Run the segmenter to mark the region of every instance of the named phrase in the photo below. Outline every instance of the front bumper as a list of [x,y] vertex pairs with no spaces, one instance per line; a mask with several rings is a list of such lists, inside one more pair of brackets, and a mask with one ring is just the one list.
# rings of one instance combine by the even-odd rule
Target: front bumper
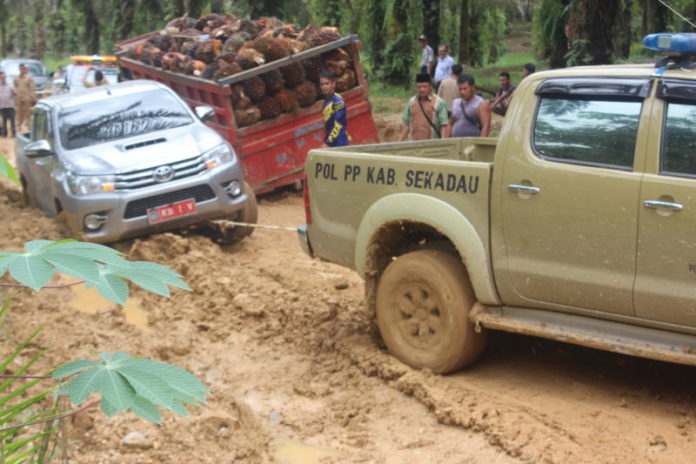
[[297,229],[298,238],[302,249],[309,257],[314,257],[309,240],[307,230],[307,225],[300,225]]
[[[236,165],[232,167],[224,165],[201,174],[172,182],[159,184],[141,189],[119,190],[91,195],[75,195],[69,192],[67,185],[63,190],[65,196],[59,200],[73,231],[82,231],[82,238],[90,241],[103,243],[116,241],[135,236],[156,233],[217,219],[233,219],[237,217],[253,192],[245,190],[233,198],[223,189],[230,181],[237,181],[244,186],[243,176]],[[187,199],[183,197],[195,198],[196,213],[150,225],[146,213],[147,209]],[[84,217],[90,214],[100,214],[107,218],[100,229],[96,231],[86,230],[83,225]]]

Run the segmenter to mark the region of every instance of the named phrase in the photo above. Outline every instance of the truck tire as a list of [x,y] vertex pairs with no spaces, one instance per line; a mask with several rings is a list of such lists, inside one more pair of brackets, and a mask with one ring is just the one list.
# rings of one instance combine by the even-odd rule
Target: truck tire
[[[240,214],[236,217],[235,221],[244,223],[255,224],[258,218],[258,209],[256,197],[253,191],[249,185],[245,182],[245,187],[248,198]],[[234,226],[230,228],[222,228],[220,232],[221,234],[221,240],[225,243],[231,243],[236,242],[251,234],[255,229],[252,227]]]
[[382,275],[377,285],[376,310],[377,322],[384,342],[391,353],[404,363],[416,368],[427,368],[436,373],[449,373],[475,361],[484,348],[486,335],[484,331],[476,332],[469,318],[469,313],[476,300],[466,272],[460,260],[453,254],[438,250],[428,249],[411,252],[400,256],[389,264]]

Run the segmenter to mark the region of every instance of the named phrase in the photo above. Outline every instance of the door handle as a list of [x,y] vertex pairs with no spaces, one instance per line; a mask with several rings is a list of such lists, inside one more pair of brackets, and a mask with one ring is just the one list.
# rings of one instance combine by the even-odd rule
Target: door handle
[[524,185],[514,184],[510,184],[507,186],[509,191],[514,192],[521,193],[536,194],[540,193],[541,189],[537,187]]
[[683,205],[678,203],[668,202],[653,200],[646,200],[643,205],[647,208],[656,209],[661,207],[675,211],[679,211],[683,210]]

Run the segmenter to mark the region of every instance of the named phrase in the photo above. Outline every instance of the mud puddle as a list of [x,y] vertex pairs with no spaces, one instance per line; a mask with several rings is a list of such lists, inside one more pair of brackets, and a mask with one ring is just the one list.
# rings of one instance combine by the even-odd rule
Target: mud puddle
[[272,443],[275,448],[274,458],[277,464],[319,464],[326,459],[339,456],[339,452],[332,450],[323,448],[313,447],[305,445],[299,441],[287,438],[279,438]]
[[85,313],[94,314],[120,306],[124,313],[126,321],[133,325],[144,332],[151,332],[152,328],[149,326],[147,313],[141,306],[142,302],[137,297],[129,297],[125,305],[118,305],[109,301],[102,297],[94,287],[88,288],[83,284],[70,287],[72,295],[70,302],[71,307]]

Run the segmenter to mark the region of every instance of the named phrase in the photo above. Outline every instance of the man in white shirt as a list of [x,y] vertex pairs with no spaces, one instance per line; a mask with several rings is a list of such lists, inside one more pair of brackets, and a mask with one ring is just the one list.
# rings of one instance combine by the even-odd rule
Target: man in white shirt
[[447,45],[441,44],[438,48],[438,60],[434,76],[435,86],[438,87],[439,83],[449,78],[451,74],[451,70],[454,63],[453,59],[448,53],[448,49]]
[[427,44],[427,40],[426,36],[422,34],[419,38],[419,43],[422,49],[421,55],[420,70],[420,74],[426,74],[431,75],[434,62],[434,56],[433,49]]
[[10,128],[12,137],[16,137],[15,118],[15,91],[6,83],[6,73],[0,70],[0,113],[2,116],[2,126],[0,129],[0,134],[4,137],[10,136]]

